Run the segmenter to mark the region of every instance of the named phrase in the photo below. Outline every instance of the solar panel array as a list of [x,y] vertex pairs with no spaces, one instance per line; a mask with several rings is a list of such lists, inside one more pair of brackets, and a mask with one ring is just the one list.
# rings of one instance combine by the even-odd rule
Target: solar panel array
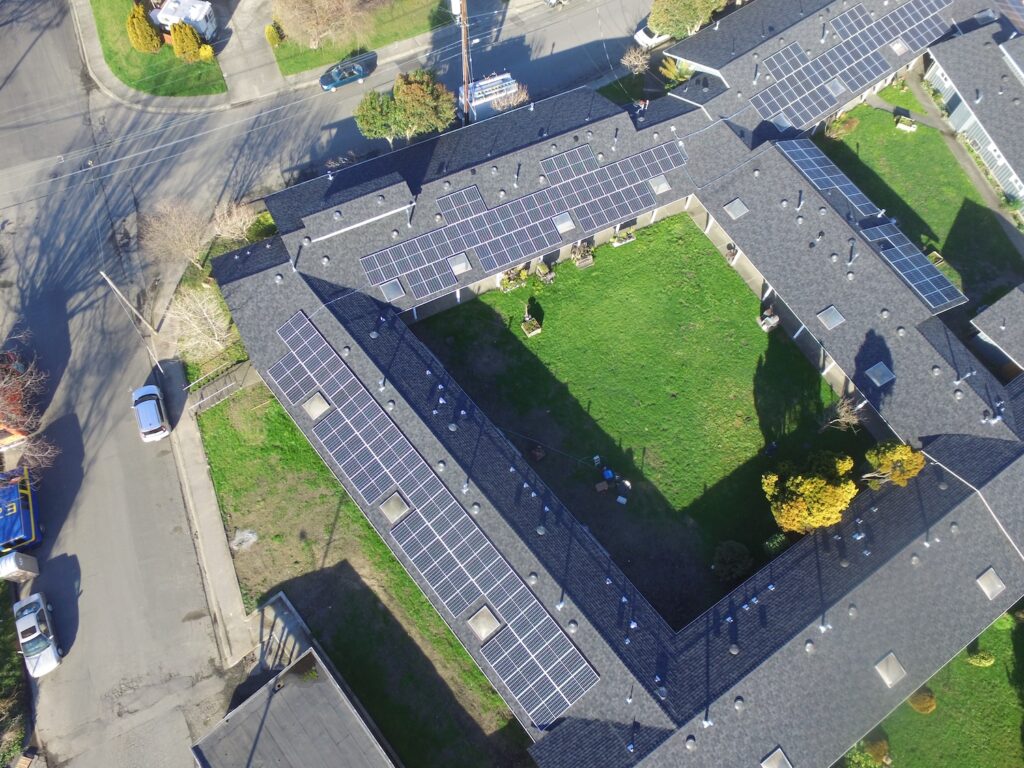
[[[950,0],[911,0],[874,22],[860,5],[836,17],[832,22],[837,32],[846,39],[770,85],[752,97],[751,101],[763,120],[777,119],[780,114],[791,124],[798,127],[807,127],[836,109],[890,69],[880,50],[900,38],[913,53],[918,52],[942,35],[949,28],[939,14],[950,5]],[[786,61],[788,66],[795,61],[794,54],[785,54],[774,66]],[[767,59],[767,63],[790,49],[792,45]]]
[[888,222],[880,225],[863,229],[863,236],[871,242],[887,262],[922,299],[933,312],[937,313],[966,302],[966,298],[906,236],[895,224]]
[[302,311],[297,313],[277,331],[290,351],[268,371],[290,405],[295,405],[316,390],[333,406],[311,430],[323,451],[370,506],[398,489],[412,510],[390,530],[396,545],[456,620],[483,600],[503,625],[481,648],[482,655],[536,727],[543,729],[551,724],[598,682],[600,677],[395,424]]
[[857,212],[861,219],[879,214],[881,212],[868,197],[862,193],[859,189],[812,141],[805,139],[777,142],[777,146],[812,183],[818,190],[837,189],[844,195]]
[[475,185],[437,200],[448,225],[360,259],[370,284],[377,286],[399,277],[407,277],[413,296],[419,300],[457,284],[446,262],[447,257],[472,250],[488,274],[529,259],[563,242],[551,219],[562,213],[571,212],[580,228],[580,237],[637,215],[656,206],[656,199],[648,181],[684,164],[687,156],[675,140],[600,167],[588,144],[540,161],[549,186],[487,211]]

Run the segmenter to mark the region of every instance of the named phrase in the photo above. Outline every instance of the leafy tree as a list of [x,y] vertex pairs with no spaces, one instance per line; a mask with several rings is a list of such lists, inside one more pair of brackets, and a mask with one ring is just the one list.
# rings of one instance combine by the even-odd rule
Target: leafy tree
[[693,72],[686,64],[677,59],[670,56],[664,56],[658,71],[665,81],[666,85],[671,88],[686,82],[692,76]]
[[812,530],[837,524],[857,492],[857,488],[850,476],[854,461],[845,455],[823,452],[813,457],[806,469],[799,471],[788,465],[780,466],[780,473],[766,473],[762,478],[762,485],[774,516],[781,529],[788,532],[806,533]]
[[710,20],[712,14],[723,7],[721,0],[654,0],[648,24],[653,30],[680,39],[687,37],[695,32]]
[[439,132],[447,128],[455,117],[455,103],[454,94],[438,82],[433,71],[420,69],[404,74],[400,74],[396,80],[393,91],[399,117],[399,124],[408,141],[415,136],[432,132]]
[[178,22],[171,25],[170,31],[172,44],[176,57],[181,59],[187,63],[193,63],[199,60],[200,54],[201,41],[198,34],[194,28],[185,22]]
[[746,546],[739,542],[727,540],[722,542],[716,547],[711,568],[718,579],[724,583],[732,583],[738,581],[750,573],[753,567],[753,560]]
[[915,450],[908,445],[896,442],[886,442],[873,447],[866,452],[865,456],[873,470],[863,476],[874,487],[886,482],[891,482],[898,487],[905,487],[909,481],[918,475],[927,463],[924,454]]
[[390,94],[384,94],[371,90],[366,93],[357,107],[354,115],[357,126],[364,137],[371,139],[383,138],[387,140],[392,149],[395,137],[404,132],[400,119],[399,111],[394,97]]
[[620,61],[633,75],[637,76],[642,75],[648,71],[650,64],[650,55],[644,50],[637,46],[631,46],[623,55]]
[[147,53],[156,53],[162,45],[162,39],[150,22],[146,14],[144,5],[134,3],[126,21],[127,34],[131,45],[136,51]]

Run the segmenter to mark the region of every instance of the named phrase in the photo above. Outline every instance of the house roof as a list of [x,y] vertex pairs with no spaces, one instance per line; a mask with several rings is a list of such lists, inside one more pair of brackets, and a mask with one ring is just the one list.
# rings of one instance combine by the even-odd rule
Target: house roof
[[[729,90],[714,97],[707,108],[721,117],[739,116],[748,104],[756,106],[757,121],[766,127],[754,130],[757,141],[772,138],[772,124],[779,135],[810,127],[855,98],[865,88],[915,59],[927,45],[951,29],[948,21],[950,0],[912,0],[894,5],[887,0],[863,0],[854,4],[843,0],[757,0],[742,6],[666,50],[666,54],[685,61],[698,70],[716,74]],[[921,15],[939,14],[924,32],[900,34],[911,25],[895,20],[917,4]],[[797,107],[789,106],[807,94],[812,94]],[[877,23],[874,34],[862,30]]]
[[1024,286],[1017,286],[1003,297],[977,314],[971,321],[973,325],[994,343],[1020,367],[1024,369]]
[[313,649],[309,649],[231,712],[191,749],[199,768],[237,768],[241,766],[274,766],[278,768],[332,768],[342,764],[348,768],[392,768],[393,764],[369,730],[364,720]]
[[[714,109],[717,97],[691,110],[661,99],[643,112],[612,109],[597,94],[577,92],[504,115],[276,194],[267,203],[284,233],[273,241],[218,258],[213,268],[256,368],[265,372],[288,352],[277,330],[298,312],[305,314],[355,377],[464,511],[479,504],[472,519],[600,677],[546,730],[535,729],[526,710],[485,657],[468,619],[482,606],[476,601],[454,616],[396,541],[378,498],[365,498],[333,458],[321,455],[536,740],[532,753],[539,765],[754,765],[781,749],[794,766],[829,764],[1024,592],[1024,565],[1016,544],[1015,509],[1001,501],[997,518],[975,488],[1011,498],[1022,445],[1015,432],[1022,417],[1018,387],[1001,387],[905,284],[863,237],[847,200],[834,190],[818,191],[775,145],[748,146],[757,125],[746,110],[725,121]],[[907,487],[862,492],[842,525],[804,538],[678,632],[670,627],[397,315],[494,274],[469,248],[470,271],[434,294],[385,302],[359,260],[451,224],[437,200],[474,186],[490,211],[549,188],[541,162],[587,144],[600,168],[667,142],[682,148],[682,161],[664,172],[672,192],[658,203],[698,200],[898,434],[943,456]],[[271,387],[316,448],[312,417],[269,377]],[[889,689],[874,666],[891,651],[907,673]],[[991,566],[1007,588],[990,602],[974,580]],[[877,386],[867,374],[883,362],[896,379]],[[816,316],[833,305],[844,321],[828,330]],[[832,697],[830,682],[842,678],[856,696]],[[594,231],[580,225],[549,249],[577,240]]]
[[1019,176],[1024,177],[1024,132],[1020,129],[1024,120],[1024,37],[1011,38],[1015,31],[1005,18],[1000,18],[998,22],[984,25],[965,34],[942,42],[929,48],[931,55],[940,64],[966,105],[975,115],[1006,160]]

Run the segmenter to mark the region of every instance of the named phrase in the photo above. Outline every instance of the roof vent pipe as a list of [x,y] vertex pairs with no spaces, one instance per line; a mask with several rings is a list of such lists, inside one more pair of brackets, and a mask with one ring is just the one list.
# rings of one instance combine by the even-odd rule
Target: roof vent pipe
[[981,102],[983,97],[982,91],[980,89],[976,89],[976,95],[974,101],[975,105]]

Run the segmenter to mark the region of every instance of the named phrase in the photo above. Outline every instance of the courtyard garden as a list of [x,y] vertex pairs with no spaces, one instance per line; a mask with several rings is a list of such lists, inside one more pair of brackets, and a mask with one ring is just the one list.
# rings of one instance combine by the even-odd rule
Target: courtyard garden
[[[413,326],[470,395],[528,458],[539,445],[545,453],[533,466],[672,625],[681,626],[731,585],[712,578],[709,564],[716,546],[726,540],[745,544],[757,566],[771,557],[763,543],[779,532],[762,489],[761,475],[786,460],[801,461],[816,449],[841,450],[859,459],[870,442],[865,434],[820,429],[822,415],[835,396],[781,329],[766,335],[758,326],[759,301],[688,217],[680,215],[636,232],[636,241],[617,249],[609,245],[596,249],[594,267],[583,271],[566,262],[558,267],[550,285],[534,278],[510,292],[493,291]],[[615,494],[596,490],[604,465],[633,483],[626,505],[618,503]],[[544,332],[527,339],[520,328],[526,304]]]
[[[874,203],[896,219],[907,236],[927,254],[936,251],[945,259],[939,266],[978,306],[993,300],[1024,279],[1024,263],[980,193],[958,163],[938,131],[921,123],[913,133],[896,130],[892,114],[862,104],[839,118],[826,133],[814,137],[823,150]],[[890,87],[879,94],[890,103],[921,114],[924,110],[911,93]]]
[[[885,739],[893,768],[932,768],[936,766],[970,766],[974,768],[1010,768],[1024,765],[1024,709],[1020,706],[1024,692],[1024,628],[1018,606],[1016,610],[1001,617],[973,643],[933,676],[926,686],[934,694],[935,710],[926,715],[914,710],[909,703],[903,703],[867,738],[867,744]],[[847,757],[847,764],[860,765]]]
[[247,610],[277,590],[284,589],[385,736],[408,768],[453,768],[485,765],[524,766],[532,764],[526,752],[529,738],[465,650],[265,386],[249,387],[200,415],[199,423],[229,542],[234,539],[234,563]]

